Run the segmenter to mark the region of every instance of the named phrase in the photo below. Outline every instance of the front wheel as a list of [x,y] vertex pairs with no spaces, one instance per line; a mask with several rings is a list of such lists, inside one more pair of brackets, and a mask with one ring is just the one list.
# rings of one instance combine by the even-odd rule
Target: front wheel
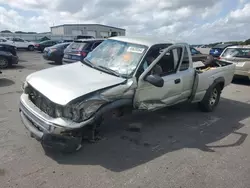
[[218,83],[217,85],[208,90],[204,97],[204,98],[199,104],[199,108],[202,110],[200,111],[207,112],[211,112],[215,109],[218,104],[220,99],[221,89],[220,85]]
[[9,62],[7,58],[3,57],[0,57],[0,68],[7,68],[9,66]]

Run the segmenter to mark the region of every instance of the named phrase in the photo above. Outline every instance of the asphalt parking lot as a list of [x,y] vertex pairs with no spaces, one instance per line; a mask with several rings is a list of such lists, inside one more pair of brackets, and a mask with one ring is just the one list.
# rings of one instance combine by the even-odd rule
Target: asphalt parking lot
[[[53,152],[46,153],[39,143],[28,135],[19,117],[18,104],[21,91],[21,84],[29,73],[46,68],[56,66],[43,60],[41,53],[33,52],[19,52],[20,62],[18,66],[4,70],[0,78],[0,188],[10,187],[21,188],[61,188],[78,188],[82,187],[95,188],[99,187],[106,188],[117,187],[142,188],[190,188],[237,188],[243,188],[250,187],[250,181],[249,177],[250,171],[250,140],[249,136],[250,130],[250,82],[237,80],[224,90],[219,106],[214,113],[202,113],[193,105],[189,106],[181,105],[171,109],[166,109],[151,113],[143,113],[107,121],[102,128],[102,133],[105,138],[97,143],[93,144],[85,143],[82,150],[73,154],[61,154]],[[127,127],[132,124],[137,124],[142,126],[141,132],[128,132]]]

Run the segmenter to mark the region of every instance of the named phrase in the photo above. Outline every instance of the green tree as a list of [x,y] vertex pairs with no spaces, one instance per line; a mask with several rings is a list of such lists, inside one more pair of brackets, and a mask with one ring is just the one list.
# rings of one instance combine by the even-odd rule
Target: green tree
[[249,45],[250,45],[250,39],[247,39],[244,43],[244,44]]

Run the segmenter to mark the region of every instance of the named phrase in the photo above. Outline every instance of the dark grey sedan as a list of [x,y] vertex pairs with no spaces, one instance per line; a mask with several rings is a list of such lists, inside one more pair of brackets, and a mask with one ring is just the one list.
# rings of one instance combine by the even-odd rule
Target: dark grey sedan
[[60,43],[50,47],[46,47],[44,50],[43,58],[50,61],[54,61],[57,64],[62,64],[62,59],[64,55],[64,51],[70,43],[71,42],[67,42],[65,43]]

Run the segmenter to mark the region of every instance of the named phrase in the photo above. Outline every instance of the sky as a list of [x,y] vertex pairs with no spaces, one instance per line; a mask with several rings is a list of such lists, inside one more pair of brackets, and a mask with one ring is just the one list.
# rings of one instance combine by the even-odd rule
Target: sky
[[250,0],[93,0],[89,1],[85,0],[0,0],[0,30],[45,32],[50,31],[50,27],[54,25],[79,23],[91,23],[104,24],[116,27],[120,27],[126,29],[126,35],[151,35],[173,40],[177,40],[194,44],[202,44],[223,41],[245,40],[250,38]]

